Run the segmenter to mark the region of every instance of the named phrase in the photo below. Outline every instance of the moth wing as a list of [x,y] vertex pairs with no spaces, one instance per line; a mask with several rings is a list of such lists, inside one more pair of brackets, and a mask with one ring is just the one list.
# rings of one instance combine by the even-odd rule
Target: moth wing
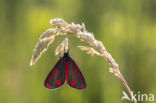
[[76,64],[72,58],[70,58],[68,62],[67,75],[67,81],[68,85],[72,87],[73,88],[78,89],[82,89],[86,88],[86,82],[80,70],[79,69],[79,68]]
[[65,81],[65,63],[63,59],[64,58],[60,58],[60,59],[56,64],[49,74],[48,75],[44,83],[45,88],[52,89],[58,88],[59,87],[63,85]]

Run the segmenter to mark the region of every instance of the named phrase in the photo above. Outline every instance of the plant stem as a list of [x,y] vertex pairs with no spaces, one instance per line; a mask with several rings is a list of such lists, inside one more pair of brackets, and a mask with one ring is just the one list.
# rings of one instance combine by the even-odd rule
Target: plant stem
[[137,102],[134,96],[133,95],[133,94],[130,89],[126,81],[123,76],[119,70],[120,69],[116,69],[118,70],[119,79],[123,82],[123,84],[129,93],[134,103],[138,103]]
[[105,59],[106,57],[106,59],[116,71],[117,76],[122,82],[125,87],[130,95],[134,103],[138,103],[137,102],[134,96],[133,95],[132,91],[131,90],[123,76],[115,62],[112,57],[110,57],[106,50],[103,50],[99,49],[99,52],[100,50],[103,55]]

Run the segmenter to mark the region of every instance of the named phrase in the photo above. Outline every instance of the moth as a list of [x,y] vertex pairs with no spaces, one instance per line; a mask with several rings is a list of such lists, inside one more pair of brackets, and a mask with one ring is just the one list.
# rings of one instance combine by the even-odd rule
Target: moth
[[55,89],[61,86],[65,83],[66,83],[71,87],[77,89],[82,89],[86,88],[86,82],[82,73],[79,68],[75,62],[69,55],[69,53],[64,53],[64,56],[60,58],[56,64],[50,72],[47,77],[44,83],[45,88],[51,89]]

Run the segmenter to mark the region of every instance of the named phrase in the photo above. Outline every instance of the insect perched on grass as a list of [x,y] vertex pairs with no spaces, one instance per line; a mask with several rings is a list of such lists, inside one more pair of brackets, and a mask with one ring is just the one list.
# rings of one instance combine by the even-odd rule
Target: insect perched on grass
[[[60,53],[64,54],[64,56],[60,58],[60,59],[53,69],[49,74],[45,82],[45,87],[51,89],[53,89],[62,86],[64,83],[65,82],[75,89],[81,89],[86,88],[86,83],[82,74],[78,68],[76,64],[72,58],[70,57],[66,51],[68,51],[68,40],[68,36],[75,36],[79,38],[80,40],[85,42],[89,44],[92,47],[81,46],[77,46],[83,51],[85,51],[93,56],[100,56],[105,58],[109,63],[112,67],[109,71],[119,78],[123,83],[123,84],[129,93],[134,103],[138,103],[137,102],[126,81],[120,71],[118,65],[112,57],[110,53],[106,50],[102,42],[98,40],[96,40],[93,34],[87,31],[84,24],[82,22],[82,25],[78,24],[71,23],[71,24],[68,23],[62,19],[58,18],[57,18],[50,20],[50,24],[54,26],[56,28],[50,28],[48,29],[40,36],[39,41],[36,46],[34,50],[34,54],[32,56],[31,63],[30,61],[30,66],[34,65],[36,62],[47,49],[51,43],[55,40],[55,37],[65,35],[67,38],[56,48],[55,55],[57,55]],[[97,48],[98,50],[97,52],[94,48]]]

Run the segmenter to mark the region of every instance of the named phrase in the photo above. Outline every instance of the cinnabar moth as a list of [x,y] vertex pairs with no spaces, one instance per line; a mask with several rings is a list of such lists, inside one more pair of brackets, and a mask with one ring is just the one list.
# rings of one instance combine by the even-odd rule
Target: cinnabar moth
[[61,86],[66,82],[67,84],[73,88],[78,89],[82,89],[86,88],[86,82],[81,72],[75,62],[68,54],[69,53],[64,53],[64,56],[59,59],[59,60],[51,71],[48,75],[45,81],[44,86],[49,89],[53,89],[57,88]]

